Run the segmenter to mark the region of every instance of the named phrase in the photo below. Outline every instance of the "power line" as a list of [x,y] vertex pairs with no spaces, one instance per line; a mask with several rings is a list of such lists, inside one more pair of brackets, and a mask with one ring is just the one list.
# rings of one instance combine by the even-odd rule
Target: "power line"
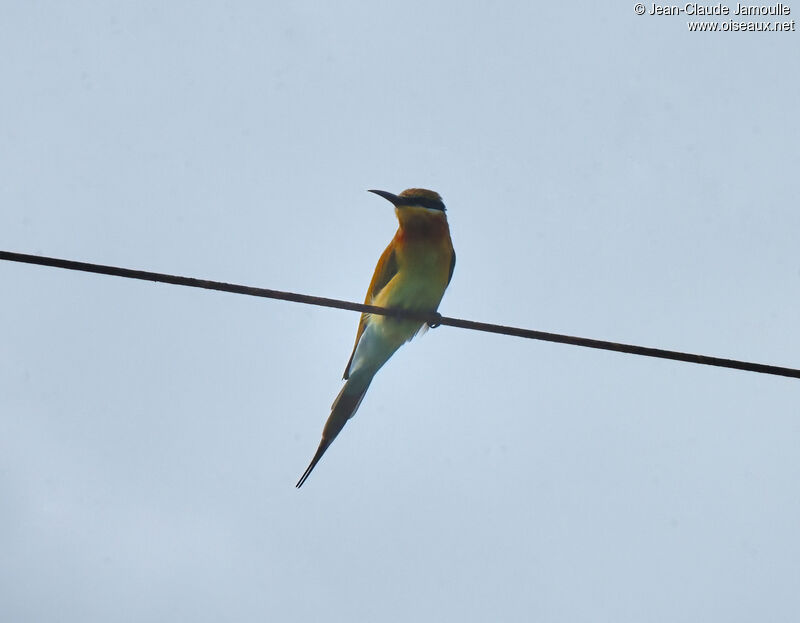
[[560,343],[631,354],[741,370],[766,374],[796,378],[800,378],[800,369],[790,368],[654,348],[593,339],[441,316],[437,313],[424,313],[386,308],[340,300],[275,290],[172,275],[27,254],[0,251],[0,259],[4,260],[135,279],[206,289],[307,304],[423,321],[435,326],[441,325],[537,340]]

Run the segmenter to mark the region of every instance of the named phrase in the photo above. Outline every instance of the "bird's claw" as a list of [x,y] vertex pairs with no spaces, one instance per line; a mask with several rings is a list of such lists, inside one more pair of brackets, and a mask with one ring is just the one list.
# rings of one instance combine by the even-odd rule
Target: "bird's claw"
[[441,319],[442,317],[440,313],[436,312],[435,311],[433,321],[428,321],[428,324],[427,322],[429,328],[434,329],[440,326],[441,326]]

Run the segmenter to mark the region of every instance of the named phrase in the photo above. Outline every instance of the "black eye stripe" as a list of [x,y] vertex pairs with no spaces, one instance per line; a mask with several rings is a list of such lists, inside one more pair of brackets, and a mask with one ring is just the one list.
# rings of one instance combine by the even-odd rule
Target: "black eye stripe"
[[430,209],[439,210],[444,212],[446,209],[442,201],[434,199],[425,198],[419,197],[408,198],[409,205],[414,206],[418,206]]

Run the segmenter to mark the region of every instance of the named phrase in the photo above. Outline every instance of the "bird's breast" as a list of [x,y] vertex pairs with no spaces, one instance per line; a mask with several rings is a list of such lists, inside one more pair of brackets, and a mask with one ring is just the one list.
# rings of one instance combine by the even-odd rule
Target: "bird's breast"
[[398,272],[385,288],[387,296],[384,305],[424,311],[436,309],[447,287],[452,251],[449,241],[434,243],[428,240],[405,240],[398,248]]

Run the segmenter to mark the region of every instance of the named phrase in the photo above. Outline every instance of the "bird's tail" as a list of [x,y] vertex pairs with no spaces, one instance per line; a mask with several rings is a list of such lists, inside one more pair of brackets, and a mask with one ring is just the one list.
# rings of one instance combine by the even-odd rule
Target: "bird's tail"
[[324,427],[320,444],[310,463],[296,485],[297,489],[302,486],[328,448],[346,424],[347,420],[353,417],[365,395],[375,373],[361,370],[352,374],[333,403],[331,413]]

